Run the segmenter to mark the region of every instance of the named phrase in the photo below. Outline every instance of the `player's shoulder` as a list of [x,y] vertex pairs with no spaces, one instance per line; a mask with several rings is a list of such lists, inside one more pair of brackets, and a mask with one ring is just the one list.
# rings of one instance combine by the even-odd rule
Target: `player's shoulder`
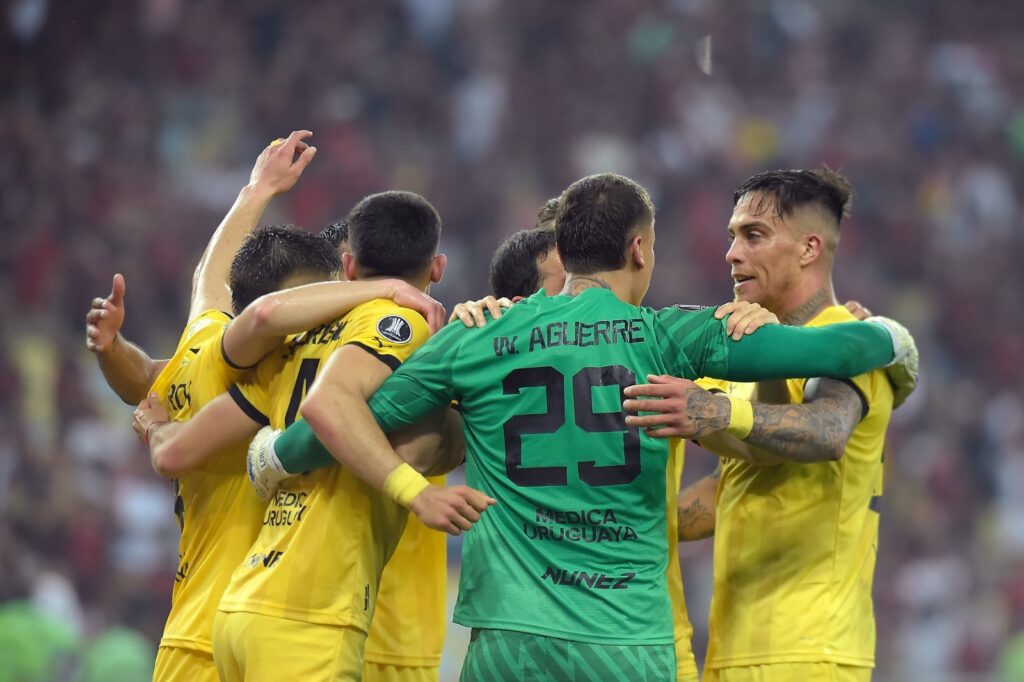
[[181,335],[178,346],[180,348],[187,343],[195,345],[211,338],[221,336],[226,326],[233,318],[230,314],[219,310],[210,309],[203,312],[188,321]]
[[825,326],[831,324],[850,322],[854,322],[859,320],[844,306],[838,305],[833,305],[827,307],[820,312],[805,325],[809,327]]
[[355,331],[369,333],[395,345],[401,345],[423,340],[430,335],[429,327],[422,315],[411,309],[400,305],[389,299],[374,299],[356,307],[343,318],[347,325],[353,325]]

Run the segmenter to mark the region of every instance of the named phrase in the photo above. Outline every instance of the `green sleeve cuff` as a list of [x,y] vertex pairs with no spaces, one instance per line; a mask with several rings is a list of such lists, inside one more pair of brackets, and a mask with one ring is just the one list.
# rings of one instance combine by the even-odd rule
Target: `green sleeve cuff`
[[326,448],[319,440],[310,426],[306,421],[302,420],[291,425],[280,435],[274,443],[274,450],[282,466],[288,473],[296,474],[333,465],[338,463]]

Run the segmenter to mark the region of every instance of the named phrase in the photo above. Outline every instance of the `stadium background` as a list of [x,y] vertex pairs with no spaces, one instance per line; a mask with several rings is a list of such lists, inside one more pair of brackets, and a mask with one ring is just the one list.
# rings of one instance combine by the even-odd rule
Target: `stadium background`
[[[486,263],[500,238],[531,224],[540,205],[581,174],[616,169],[645,183],[658,203],[658,264],[649,303],[716,303],[730,297],[725,230],[733,188],[753,171],[827,163],[847,174],[858,190],[853,217],[843,228],[836,292],[909,324],[922,351],[922,386],[889,428],[881,546],[875,582],[879,681],[1024,679],[1024,330],[1021,210],[1024,162],[1024,7],[1011,2],[798,0],[744,1],[355,0],[293,3],[148,0],[138,3],[7,0],[0,21],[0,598],[0,659],[21,647],[11,605],[27,598],[62,621],[84,648],[113,626],[132,628],[153,644],[165,617],[177,555],[170,485],[155,476],[129,428],[130,411],[107,390],[83,342],[83,318],[91,297],[107,293],[112,272],[124,272],[128,285],[126,334],[159,357],[169,354],[184,322],[192,270],[210,233],[243,185],[255,156],[269,140],[298,128],[313,129],[319,154],[294,191],[274,203],[265,220],[319,228],[368,192],[397,187],[421,192],[439,208],[450,269],[434,294],[448,304],[486,293]],[[711,565],[711,542],[680,547],[698,656],[704,651]],[[467,636],[453,627],[443,673],[454,680]],[[709,471],[711,458],[691,448],[686,480]],[[59,657],[64,680],[75,656]]]

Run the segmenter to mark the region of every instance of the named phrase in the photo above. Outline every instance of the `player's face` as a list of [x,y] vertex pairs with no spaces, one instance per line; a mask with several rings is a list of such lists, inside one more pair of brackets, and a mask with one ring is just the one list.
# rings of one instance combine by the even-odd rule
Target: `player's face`
[[770,199],[761,202],[761,193],[753,193],[743,196],[735,207],[728,226],[731,245],[726,254],[734,282],[734,292],[736,300],[758,303],[772,311],[782,309],[781,302],[800,276],[800,257],[802,244],[797,229],[775,214],[774,202]]
[[558,294],[564,288],[566,277],[565,270],[558,253],[556,249],[552,248],[544,257],[538,259],[537,264],[539,287],[544,289],[549,296]]

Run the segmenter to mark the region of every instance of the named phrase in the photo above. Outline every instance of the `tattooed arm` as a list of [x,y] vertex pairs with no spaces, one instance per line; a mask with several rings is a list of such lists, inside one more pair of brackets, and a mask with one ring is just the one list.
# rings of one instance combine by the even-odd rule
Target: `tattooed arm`
[[627,425],[644,427],[648,435],[661,438],[699,438],[702,446],[721,456],[736,457],[761,464],[776,463],[781,460],[803,462],[840,460],[850,435],[866,411],[866,406],[857,390],[844,381],[829,379],[812,379],[806,383],[804,404],[773,405],[753,403],[753,427],[746,439],[740,440],[720,432],[729,421],[730,405],[726,396],[712,394],[683,379],[651,376],[652,384],[626,388],[626,395],[652,397],[658,399],[626,400],[624,407],[629,413],[650,412],[655,414],[627,417]]
[[678,528],[677,535],[680,542],[704,539],[713,535],[715,527],[717,486],[721,476],[721,464],[713,473],[682,490],[677,499]]

